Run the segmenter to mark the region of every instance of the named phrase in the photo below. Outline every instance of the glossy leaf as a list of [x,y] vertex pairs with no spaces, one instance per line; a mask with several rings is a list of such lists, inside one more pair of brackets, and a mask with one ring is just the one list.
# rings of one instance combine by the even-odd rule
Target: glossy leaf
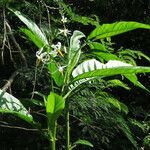
[[55,93],[51,92],[47,99],[46,110],[49,122],[49,124],[53,127],[56,120],[57,120],[65,106],[65,102],[63,98]]
[[31,31],[31,30],[23,28],[21,28],[21,30],[27,37],[31,39],[34,44],[39,48],[41,48],[46,44],[44,43],[43,42],[39,37],[40,36],[38,36]]
[[[31,39],[33,39],[33,35],[37,38],[38,36],[38,40],[39,38],[41,43],[42,41],[42,46],[40,48],[46,45],[48,45],[48,41],[45,35],[35,23],[29,19],[19,11],[10,9],[25,25],[26,23],[26,25],[30,30],[31,32],[32,30],[32,33],[26,30],[25,33],[26,31],[26,35],[27,33],[29,37],[30,34]],[[35,43],[35,40],[34,41]]]
[[74,67],[77,63],[80,57],[81,51],[80,39],[86,36],[81,32],[76,30],[76,32],[75,30],[70,40],[70,46],[68,58],[69,60],[68,70],[67,68],[67,70],[69,76],[71,72]]
[[129,74],[140,73],[144,73],[148,72],[146,73],[150,72],[150,67],[145,67],[139,66],[137,67],[131,66],[127,67],[117,67],[111,68],[99,69],[88,72],[82,74],[77,76],[74,80],[75,81],[85,78],[95,77],[99,77],[99,76],[103,77],[107,77],[115,75],[120,75],[118,74],[124,75]]
[[98,26],[95,30],[94,29],[88,37],[88,41],[89,40],[93,38],[97,39],[101,39],[114,36],[120,34],[136,29],[141,28],[146,29],[150,29],[150,26],[148,25],[136,22],[129,22],[123,21],[121,22],[117,22],[110,24],[105,24]]
[[3,113],[7,113],[12,114],[18,117],[19,117],[24,120],[30,123],[33,123],[33,119],[32,117],[26,109],[19,100],[10,94],[1,90],[0,91],[0,112]]
[[135,74],[137,73],[141,73],[150,72],[150,67],[146,67],[138,66],[139,67],[133,66],[132,65],[119,61],[115,60],[111,60],[107,62],[109,63],[104,64],[94,59],[89,60],[85,61],[79,65],[73,70],[72,75],[75,78],[71,84],[73,84],[78,81],[85,79],[101,77],[101,78],[110,76],[119,75],[123,75],[129,80],[137,86],[138,86],[148,91],[138,80]]
[[91,60],[87,60],[82,63],[75,68],[72,73],[72,76],[75,77],[86,72],[88,72],[99,69],[103,69],[116,67],[125,66],[132,66],[132,65],[125,63],[121,61],[115,60],[111,60],[109,61],[105,64],[104,64],[100,62],[95,59],[89,59]]
[[75,30],[70,40],[70,46],[69,53],[69,57],[68,55],[69,60],[72,60],[73,59],[75,54],[76,54],[77,50],[78,52],[80,48],[80,39],[86,36],[81,32],[76,30],[76,32]]

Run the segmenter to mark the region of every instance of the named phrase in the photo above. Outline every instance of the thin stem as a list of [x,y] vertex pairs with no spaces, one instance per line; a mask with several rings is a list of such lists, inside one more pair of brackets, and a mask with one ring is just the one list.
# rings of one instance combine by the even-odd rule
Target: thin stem
[[57,123],[55,121],[54,131],[52,141],[52,150],[56,150],[56,133]]
[[67,99],[66,104],[66,149],[69,150],[70,150],[71,145],[70,144],[70,124],[69,111],[69,102]]
[[51,150],[56,150],[56,139],[57,125],[57,121],[54,122],[54,126],[53,127],[51,126],[52,124],[50,126],[49,120],[48,122],[48,128],[49,140],[51,144]]

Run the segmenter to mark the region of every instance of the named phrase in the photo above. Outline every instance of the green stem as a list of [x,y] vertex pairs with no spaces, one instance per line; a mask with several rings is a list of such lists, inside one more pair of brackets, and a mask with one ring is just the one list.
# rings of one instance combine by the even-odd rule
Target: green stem
[[66,104],[66,149],[69,150],[70,150],[71,145],[70,144],[70,124],[69,111],[69,102],[67,99]]
[[48,133],[50,138],[49,139],[49,140],[51,144],[51,150],[56,150],[56,132],[57,126],[57,122],[55,122],[54,125],[55,126],[51,128],[48,123]]
[[56,133],[57,123],[55,121],[54,131],[52,141],[52,150],[56,150]]

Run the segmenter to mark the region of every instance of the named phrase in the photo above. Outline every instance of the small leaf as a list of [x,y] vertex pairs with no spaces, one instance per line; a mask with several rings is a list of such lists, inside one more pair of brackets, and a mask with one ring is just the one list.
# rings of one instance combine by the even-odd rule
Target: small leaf
[[93,144],[86,140],[79,140],[81,139],[77,140],[74,144],[79,145],[79,144],[84,145],[91,147],[93,147]]
[[3,113],[7,113],[12,114],[18,117],[19,117],[24,120],[30,123],[33,123],[33,119],[32,117],[26,109],[17,98],[16,98],[10,94],[1,90],[0,91],[0,112]]
[[150,26],[148,25],[136,22],[129,22],[124,21],[120,22],[116,22],[111,24],[105,24],[98,26],[95,30],[94,29],[88,37],[88,40],[93,39],[91,38],[101,39],[113,36],[127,32],[135,29],[142,28],[146,29],[150,29]]

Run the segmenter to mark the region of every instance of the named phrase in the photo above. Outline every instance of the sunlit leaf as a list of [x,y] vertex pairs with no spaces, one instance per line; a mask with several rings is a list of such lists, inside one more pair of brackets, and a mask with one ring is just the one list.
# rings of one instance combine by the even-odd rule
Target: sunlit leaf
[[94,78],[101,77],[101,78],[106,77],[117,75],[123,75],[129,80],[137,86],[138,86],[148,91],[138,80],[135,74],[138,73],[143,73],[150,72],[150,67],[134,66],[131,65],[120,61],[115,60],[111,60],[104,64],[94,59],[89,60],[85,61],[79,65],[73,70],[72,75],[75,79],[72,81],[74,82],[78,81],[82,79],[90,78]]
[[[42,45],[43,44],[40,48],[46,45],[48,45],[48,41],[45,35],[35,23],[29,19],[19,11],[11,9],[10,9],[25,25],[26,23],[26,26],[30,29],[30,33],[29,30],[27,30],[25,31],[28,36],[30,36],[31,40],[32,38],[32,41],[35,36],[37,40],[37,36],[39,40],[40,38],[40,43],[38,45],[40,45],[42,41]],[[31,32],[32,30],[32,34]],[[35,42],[35,40],[33,41]],[[36,43],[37,45],[37,41]]]
[[55,122],[60,115],[65,106],[65,102],[63,98],[55,93],[51,92],[47,99],[46,111],[47,113],[48,119],[50,126],[51,126],[53,127]]
[[124,21],[120,22],[116,22],[111,24],[104,24],[97,27],[96,28],[96,29],[92,31],[90,35],[88,36],[88,40],[93,38],[100,39],[101,39],[113,36],[120,34],[136,29],[141,28],[146,29],[150,29],[150,26],[148,25],[136,22],[129,22]]
[[21,31],[26,34],[27,37],[31,39],[34,44],[39,48],[41,48],[46,44],[44,43],[43,42],[39,37],[38,35],[34,34],[31,30],[23,28],[21,28]]

